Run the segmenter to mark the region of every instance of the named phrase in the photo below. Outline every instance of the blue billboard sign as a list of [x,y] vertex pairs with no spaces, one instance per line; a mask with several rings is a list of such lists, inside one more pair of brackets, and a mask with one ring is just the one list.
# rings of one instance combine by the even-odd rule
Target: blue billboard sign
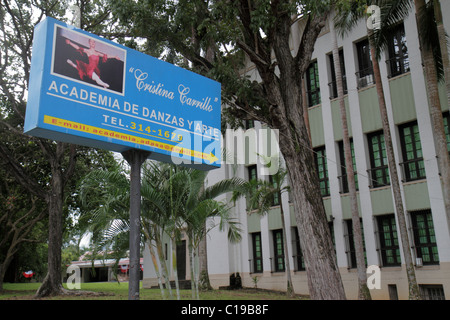
[[24,131],[30,135],[60,141],[121,152],[134,148],[149,151],[152,159],[186,165],[194,165],[202,170],[220,167],[221,159],[221,87],[219,83],[207,78],[68,25],[52,18],[47,18],[35,27],[25,126]]

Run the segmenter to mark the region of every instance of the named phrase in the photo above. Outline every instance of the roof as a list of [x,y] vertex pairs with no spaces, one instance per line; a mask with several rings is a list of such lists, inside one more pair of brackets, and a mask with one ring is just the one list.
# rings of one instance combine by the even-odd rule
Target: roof
[[[116,259],[105,259],[103,260],[94,260],[94,267],[107,267],[112,266],[116,263]],[[86,261],[73,261],[72,260],[71,265],[75,265],[82,268],[85,267],[92,267],[92,260],[88,260]],[[129,258],[122,258],[124,259],[120,259],[118,265],[129,265],[130,263]],[[140,264],[143,264],[143,258],[140,258]]]

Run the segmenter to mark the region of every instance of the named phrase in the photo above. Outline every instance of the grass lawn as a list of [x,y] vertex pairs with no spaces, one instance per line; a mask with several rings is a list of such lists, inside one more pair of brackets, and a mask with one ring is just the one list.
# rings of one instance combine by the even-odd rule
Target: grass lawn
[[[128,282],[123,282],[119,283],[115,282],[105,282],[101,283],[81,283],[81,290],[106,293],[102,296],[89,296],[85,295],[75,296],[60,296],[45,298],[47,300],[128,300]],[[200,299],[202,300],[294,300],[305,299],[299,296],[293,299],[289,299],[284,293],[270,292],[252,289],[242,289],[240,290],[214,290],[206,292],[200,292]],[[4,283],[4,292],[0,292],[0,300],[7,300],[11,299],[18,300],[31,300],[41,283]],[[143,289],[141,286],[140,295],[140,300],[162,300],[160,289]],[[180,290],[180,295],[182,300],[193,300],[191,294],[191,290]],[[176,298],[176,292],[173,288],[173,294]]]

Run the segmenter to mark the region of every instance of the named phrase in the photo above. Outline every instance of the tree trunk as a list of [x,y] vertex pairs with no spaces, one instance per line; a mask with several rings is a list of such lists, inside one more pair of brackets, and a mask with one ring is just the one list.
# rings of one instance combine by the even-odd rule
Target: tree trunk
[[156,226],[155,229],[155,240],[158,256],[161,266],[162,275],[164,279],[165,286],[169,293],[169,299],[173,299],[172,289],[171,286],[168,269],[167,270],[167,265],[165,261],[166,257],[164,256],[162,244],[163,234],[164,234],[163,230],[159,230]]
[[280,202],[280,210],[282,226],[283,238],[285,257],[285,263],[287,282],[287,295],[290,297],[294,297],[295,295],[291,274],[290,261],[290,255],[288,249],[286,230],[286,226],[285,222],[283,206],[281,200],[281,193],[278,193],[278,198]]
[[52,164],[51,193],[48,197],[48,204],[49,220],[48,224],[49,228],[48,249],[48,272],[42,284],[36,292],[36,297],[43,297],[63,294],[65,290],[62,286],[61,254],[62,242],[62,222],[63,200],[63,176],[61,170],[59,161],[55,160]]
[[433,3],[436,22],[442,59],[443,66],[445,75],[445,80],[447,96],[447,102],[450,107],[450,64],[448,50],[448,46],[446,33],[445,28],[443,23],[443,19],[440,2],[439,0],[434,0]]
[[4,258],[3,262],[0,265],[0,291],[1,293],[4,289],[3,290],[4,277],[9,266],[14,257],[14,255],[17,250],[11,251],[12,247],[11,246],[6,254],[5,260]]
[[315,41],[326,19],[325,15],[308,21],[303,37],[299,51],[296,57],[292,56],[289,39],[291,25],[289,19],[281,19],[277,21],[273,47],[280,72],[276,75],[271,65],[262,65],[255,56],[252,60],[257,67],[268,98],[270,119],[269,125],[273,128],[279,130],[279,142],[280,150],[285,160],[291,184],[293,201],[302,250],[304,256],[310,296],[314,300],[340,300],[345,299],[345,293],[341,277],[338,268],[334,249],[319,186],[317,171],[315,164],[312,147],[305,122],[302,99],[301,75],[305,73],[310,61]]
[[339,56],[339,51],[337,41],[336,29],[332,26],[331,34],[333,39],[333,59],[336,81],[340,111],[343,139],[344,152],[346,173],[349,191],[352,218],[353,238],[355,250],[358,275],[358,298],[361,300],[371,300],[371,296],[367,284],[367,276],[365,264],[363,242],[356,191],[356,187],[351,150],[351,145],[349,135],[348,125],[344,97],[344,90],[341,66]]
[[175,235],[172,239],[172,267],[174,275],[175,280],[176,292],[177,296],[177,300],[180,300],[180,293],[178,276],[177,267],[176,248],[176,239]]
[[[152,261],[155,271],[158,281],[158,285],[159,285],[161,293],[163,300],[166,300],[165,290],[163,285],[162,278],[161,274],[159,270],[158,260],[156,256],[156,254],[150,240],[148,246],[149,247],[149,251],[151,255]],[[164,262],[165,261],[161,262],[164,263]]]
[[[291,81],[284,81],[282,91],[292,92],[288,95],[283,95],[287,101],[280,98],[276,100],[281,105],[285,105],[290,112],[289,117],[281,115],[273,116],[274,121],[279,121],[280,148],[286,163],[291,183],[293,201],[297,225],[300,236],[302,251],[304,256],[310,296],[314,300],[338,300],[345,299],[345,293],[338,268],[334,249],[319,186],[317,171],[307,129],[304,123],[303,112],[299,106],[301,106],[301,83],[292,78]],[[276,93],[278,87],[274,87],[272,96],[282,97]],[[276,111],[283,111],[283,108],[276,108]]]
[[[441,107],[441,103],[438,90],[438,84],[437,77],[434,65],[434,57],[431,48],[428,48],[420,41],[422,55],[424,63],[429,97],[429,106],[432,120],[433,128],[436,144],[436,149],[440,171],[442,178],[443,192],[443,196],[448,225],[450,232],[450,161],[445,132]],[[433,4],[436,20],[442,59],[444,69],[448,106],[450,106],[450,65],[447,44],[447,38],[443,22],[441,8],[439,0],[434,0]],[[419,1],[415,1],[416,5],[416,13],[424,4],[423,0]],[[419,40],[422,40],[419,35]]]
[[[155,252],[154,247],[152,244],[152,239],[150,235],[150,230],[152,230],[151,226],[147,225],[146,221],[144,220],[142,224],[143,224],[143,231],[147,241],[147,244],[154,268],[158,281],[158,282],[163,300],[166,300],[165,292],[160,271],[158,260]],[[157,237],[155,233],[155,238]],[[163,262],[161,263],[164,263],[164,259]]]
[[[206,232],[204,232],[205,235],[200,242],[199,247],[199,289],[202,290],[212,290],[212,287],[210,283],[209,276],[208,268],[207,249],[207,243]],[[205,224],[204,228],[206,231],[206,221]]]
[[376,87],[384,135],[386,153],[388,161],[389,173],[395,208],[398,224],[398,229],[400,234],[409,289],[409,300],[415,300],[420,299],[419,290],[417,283],[411,251],[411,249],[406,222],[406,218],[401,195],[400,185],[398,177],[397,164],[393,150],[392,139],[387,112],[384,93],[379,65],[376,55],[375,49],[372,38],[372,30],[368,30],[369,40],[374,76]]
[[[337,264],[330,232],[328,226],[325,210],[321,199],[317,199],[320,192],[317,179],[315,176],[316,171],[312,152],[304,149],[301,153],[302,157],[285,156],[292,188],[293,189],[292,196],[294,204],[296,221],[299,232],[303,256],[304,256],[310,296],[314,300],[338,300],[345,299],[345,293],[338,268]],[[302,158],[300,162],[298,158]]]

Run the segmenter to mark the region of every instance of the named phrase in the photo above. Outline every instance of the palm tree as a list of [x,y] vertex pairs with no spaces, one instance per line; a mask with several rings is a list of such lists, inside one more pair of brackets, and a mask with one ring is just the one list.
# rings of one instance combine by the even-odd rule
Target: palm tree
[[[210,224],[206,227],[206,221],[212,217],[220,217],[220,230],[228,226],[228,239],[235,242],[240,240],[240,230],[238,226],[229,215],[229,207],[214,199],[219,196],[240,187],[244,182],[238,178],[226,179],[208,187],[204,188],[207,172],[164,164],[152,163],[144,171],[143,181],[145,186],[142,192],[144,205],[152,210],[159,216],[163,216],[170,212],[164,230],[168,235],[172,234],[172,251],[176,248],[176,241],[181,233],[181,230],[185,230],[188,236],[191,267],[191,280],[193,293],[198,297],[198,283],[199,277],[198,270],[195,266],[195,259],[198,255],[198,249],[200,242],[215,225]],[[176,255],[173,253],[173,268],[176,269]],[[162,181],[158,181],[157,176],[167,178]]]
[[[374,30],[367,28],[374,79],[376,87],[383,130],[385,143],[386,154],[388,162],[389,174],[393,194],[395,210],[397,218],[406,269],[409,288],[409,299],[414,300],[420,299],[419,289],[417,283],[412,256],[410,249],[410,244],[406,222],[406,217],[401,194],[397,168],[397,163],[394,153],[390,128],[380,70],[378,61],[379,57],[376,49],[374,37]],[[335,24],[340,30],[344,34],[356,25],[360,20],[362,13],[366,13],[361,8],[359,2],[353,2],[352,7],[343,9],[338,7],[338,13],[336,17]],[[381,8],[382,12],[392,8],[385,3],[390,1],[384,1]],[[386,20],[382,20],[380,25],[387,24]],[[372,1],[368,1],[367,5],[372,3]],[[390,2],[395,5],[394,1]]]
[[272,161],[278,161],[278,171],[274,174],[270,176],[270,180],[251,180],[234,192],[233,197],[234,202],[239,197],[245,195],[247,196],[248,206],[248,212],[256,211],[260,214],[268,214],[271,208],[275,205],[279,205],[282,226],[284,251],[285,253],[285,257],[284,261],[287,280],[287,295],[293,297],[295,294],[290,269],[291,271],[289,258],[290,256],[287,244],[286,226],[285,222],[283,202],[281,197],[284,192],[289,191],[289,186],[284,185],[288,173],[281,161],[278,157],[273,157],[270,159],[264,159],[264,163],[270,168]]
[[[207,172],[153,162],[148,162],[143,167],[142,188],[141,192],[142,198],[141,232],[144,236],[143,242],[147,243],[158,278],[159,285],[164,299],[163,280],[169,292],[169,297],[172,298],[169,276],[163,251],[163,235],[170,235],[173,253],[182,230],[186,230],[189,237],[191,256],[195,258],[199,242],[212,227],[204,228],[207,219],[211,217],[220,217],[220,230],[227,226],[229,241],[240,241],[240,230],[238,226],[229,215],[228,207],[214,199],[218,196],[240,187],[244,182],[238,178],[223,180],[210,187],[203,188]],[[123,256],[128,246],[128,238],[123,235],[129,231],[129,179],[122,166],[118,165],[109,171],[99,170],[90,172],[83,180],[80,186],[80,196],[82,200],[84,214],[80,222],[86,226],[85,230],[95,233],[99,247],[112,246],[116,249],[121,248],[119,256]],[[194,291],[198,288],[198,274],[194,274],[192,278]],[[175,279],[177,283],[176,264],[176,254],[172,254]],[[177,284],[177,298],[180,299],[179,288]]]
[[437,160],[439,165],[440,175],[442,176],[443,194],[443,198],[449,229],[450,231],[450,158],[448,150],[444,126],[444,122],[438,88],[438,83],[441,79],[445,80],[447,95],[447,101],[450,106],[450,64],[448,54],[447,38],[443,23],[441,8],[439,0],[432,0],[427,3],[423,0],[391,0],[378,3],[383,3],[381,14],[382,25],[380,30],[375,31],[375,47],[378,55],[386,45],[389,32],[389,27],[402,20],[410,14],[412,4],[414,4],[416,15],[416,19],[422,58],[426,80],[427,91],[434,138],[436,145]]
[[[94,232],[94,237],[97,241],[97,247],[113,246],[117,250],[119,246],[118,242],[122,241],[122,250],[118,251],[119,257],[124,256],[129,245],[127,234],[129,230],[129,203],[130,181],[127,173],[121,164],[108,171],[98,170],[90,172],[83,180],[80,186],[80,195],[83,205],[81,222],[85,227],[85,232]],[[166,299],[163,285],[163,281],[169,293],[169,299],[173,298],[166,264],[162,247],[163,243],[162,236],[167,233],[167,227],[172,216],[161,213],[145,201],[145,197],[151,197],[154,205],[159,198],[167,196],[153,191],[159,186],[167,183],[166,176],[163,169],[156,171],[158,167],[154,166],[152,171],[147,170],[148,166],[144,166],[144,177],[141,191],[143,202],[141,220],[141,232],[144,236],[143,243],[149,243],[148,248],[150,252],[163,298]],[[154,173],[151,177],[149,172]],[[151,181],[152,186],[148,186]]]
[[333,23],[331,33],[333,41],[333,61],[335,73],[341,121],[343,137],[344,155],[347,181],[348,185],[351,208],[353,235],[358,275],[358,297],[362,300],[371,300],[370,292],[367,286],[367,276],[364,255],[364,250],[359,212],[356,191],[356,185],[352,158],[351,145],[345,105],[343,80],[338,47],[336,30]]
[[[444,78],[446,83],[447,95],[447,100],[450,106],[450,67],[447,46],[446,36],[442,20],[442,13],[440,9],[440,3],[438,0],[430,1],[434,13],[435,19],[429,19],[427,15],[427,5],[424,0],[414,0],[416,11],[417,21],[419,33],[419,39],[426,78],[428,96],[430,113],[432,121],[432,126],[436,144],[436,149],[440,172],[442,178],[443,192],[443,196],[449,229],[450,231],[450,156],[448,150],[440,99],[438,89],[438,84],[439,76],[437,72],[436,65],[437,60],[441,60],[443,66]],[[434,38],[428,35],[430,29],[435,30],[438,35],[439,44],[429,42]],[[435,54],[434,49],[440,47],[440,51]]]
[[447,95],[447,101],[450,106],[450,66],[448,52],[447,38],[443,23],[440,0],[432,0],[427,3],[423,0],[398,0],[389,2],[388,10],[382,10],[381,20],[386,22],[382,24],[382,29],[375,34],[377,53],[385,46],[386,40],[385,34],[389,32],[389,26],[405,18],[410,12],[412,4],[414,4],[416,15],[416,20],[419,38],[420,47],[426,80],[428,99],[432,125],[432,129],[436,146],[436,151],[440,174],[442,178],[443,194],[443,198],[449,231],[450,229],[450,156],[448,151],[447,142],[444,126],[444,122],[438,88],[438,83],[441,79],[445,80]]

